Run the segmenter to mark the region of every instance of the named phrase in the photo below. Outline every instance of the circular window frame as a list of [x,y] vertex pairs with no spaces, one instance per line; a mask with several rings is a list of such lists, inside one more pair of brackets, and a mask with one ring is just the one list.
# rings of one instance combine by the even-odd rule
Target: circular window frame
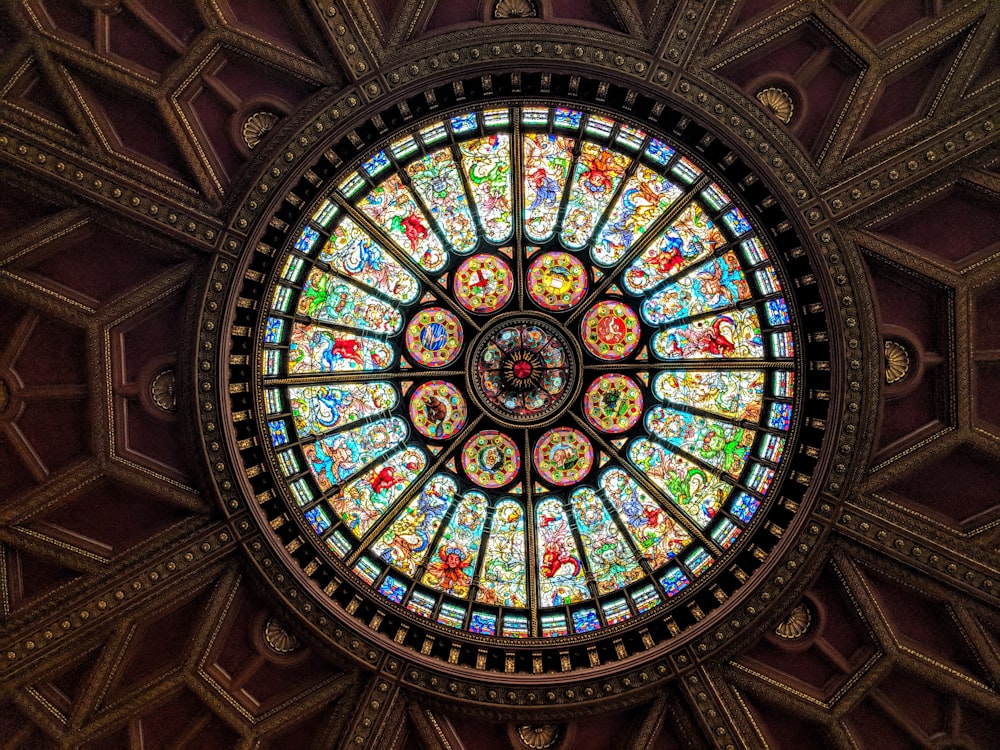
[[[212,320],[224,366],[215,384],[228,398],[201,397],[201,429],[208,448],[217,493],[255,564],[283,600],[307,622],[320,637],[371,668],[391,673],[412,686],[472,703],[531,705],[555,702],[573,704],[630,693],[686,671],[749,629],[808,564],[828,525],[815,522],[833,511],[830,501],[817,504],[817,496],[830,467],[829,421],[845,404],[831,379],[829,311],[813,265],[816,252],[803,242],[778,197],[741,157],[680,109],[643,95],[628,108],[587,104],[585,108],[637,123],[685,144],[699,166],[733,192],[751,212],[775,259],[789,298],[799,312],[797,372],[808,373],[808,384],[799,382],[797,398],[807,411],[800,434],[789,438],[796,451],[774,491],[787,490],[768,515],[753,520],[759,529],[766,527],[770,541],[753,576],[745,584],[734,562],[725,573],[736,582],[731,592],[706,585],[687,592],[687,622],[670,624],[669,618],[653,617],[593,633],[521,644],[480,637],[389,613],[383,602],[341,576],[316,577],[323,564],[308,553],[302,528],[274,503],[281,491],[257,478],[269,476],[252,396],[252,374],[239,374],[255,360],[253,333],[260,299],[276,252],[299,231],[318,192],[400,130],[385,125],[403,122],[409,130],[480,102],[553,105],[573,102],[569,91],[527,96],[480,91],[476,96],[474,78],[466,85],[463,101],[447,101],[452,85],[435,88],[434,95],[413,96],[336,131],[313,146],[310,165],[296,167],[276,195],[268,196],[247,252],[241,258],[219,255],[202,314],[203,323]],[[569,687],[553,699],[537,690],[539,681],[558,672]],[[210,363],[212,336],[203,339],[200,361]],[[609,86],[595,79],[584,79],[586,86]],[[736,615],[736,603],[755,600]],[[421,97],[428,110],[416,116]],[[218,422],[228,425],[222,442]]]

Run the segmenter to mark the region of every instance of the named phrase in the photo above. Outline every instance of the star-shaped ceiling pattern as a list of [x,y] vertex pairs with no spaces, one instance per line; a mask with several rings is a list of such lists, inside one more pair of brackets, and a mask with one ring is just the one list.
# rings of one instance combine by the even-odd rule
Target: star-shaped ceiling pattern
[[[396,2],[183,2],[7,0],[0,4],[0,162],[6,190],[0,206],[0,281],[5,335],[0,343],[0,663],[0,734],[11,747],[349,747],[519,747],[546,736],[569,747],[884,746],[990,747],[1000,713],[996,638],[998,445],[997,234],[998,10],[992,3],[635,1],[529,3],[536,16],[494,19],[492,5]],[[185,313],[210,282],[209,254],[240,247],[244,204],[257,200],[261,164],[284,154],[288,134],[320,103],[351,98],[358,108],[402,85],[416,91],[459,66],[489,78],[490,69],[560,74],[637,80],[709,119],[735,143],[752,143],[765,180],[782,185],[791,165],[808,178],[801,204],[792,186],[785,206],[828,264],[818,274],[834,290],[842,272],[871,285],[874,308],[838,298],[859,325],[830,343],[845,384],[879,390],[877,409],[847,419],[872,445],[844,441],[831,461],[857,473],[832,518],[825,560],[798,596],[784,596],[767,629],[749,633],[741,649],[704,662],[693,674],[601,715],[473,718],[320,649],[259,588],[237,541],[239,519],[226,520],[209,494],[202,452],[193,445],[194,355],[201,337]],[[885,358],[897,380],[851,366]]]

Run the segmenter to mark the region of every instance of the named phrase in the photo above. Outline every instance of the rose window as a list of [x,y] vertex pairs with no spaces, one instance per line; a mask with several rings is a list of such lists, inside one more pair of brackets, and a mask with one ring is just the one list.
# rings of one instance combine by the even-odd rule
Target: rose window
[[475,637],[553,639],[616,627],[687,596],[750,544],[756,518],[776,500],[771,488],[782,478],[800,417],[798,337],[786,303],[787,281],[766,236],[691,148],[596,112],[545,106],[481,108],[438,119],[387,141],[323,189],[278,255],[263,298],[255,384],[270,443],[266,456],[280,478],[278,493],[335,575],[368,589],[384,611]]

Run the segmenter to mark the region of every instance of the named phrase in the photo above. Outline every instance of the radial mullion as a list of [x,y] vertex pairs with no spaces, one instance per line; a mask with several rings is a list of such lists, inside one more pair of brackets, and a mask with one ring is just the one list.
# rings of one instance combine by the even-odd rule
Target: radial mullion
[[[756,311],[756,304],[762,300],[758,298],[749,298],[727,306],[709,310],[667,321],[656,328],[657,331],[689,324],[730,312],[737,312],[752,308]],[[786,324],[775,326],[761,327],[761,332],[768,331],[783,330],[791,327]]]
[[[302,436],[296,431],[296,439],[281,445],[281,450],[293,447],[301,447],[311,443],[317,442],[330,436],[344,432],[350,429],[364,426],[380,420],[392,417],[394,413],[389,409],[382,409],[365,417],[321,432]],[[294,423],[294,416],[289,412],[287,418],[291,418]],[[268,415],[269,418],[280,415]],[[280,447],[275,447],[276,452]]]
[[660,504],[668,515],[679,524],[695,539],[718,554],[722,551],[704,532],[691,517],[665,495],[656,485],[649,481],[644,472],[631,472],[631,462],[626,460],[614,447],[610,445],[584,420],[575,414],[570,414],[582,429],[610,456],[617,461],[630,477],[643,487],[646,492]]
[[[427,569],[428,561],[432,556],[440,541],[447,529],[463,498],[459,493],[443,516],[440,524],[428,545],[428,551],[423,561],[418,565],[412,578],[413,584],[407,592],[401,604],[405,606],[411,598]],[[434,610],[439,610],[443,592],[435,590],[437,599]]]
[[527,540],[526,560],[527,590],[530,611],[529,624],[531,637],[539,637],[538,619],[539,601],[540,597],[537,564],[537,537],[534,498],[532,482],[530,440],[530,431],[525,427],[524,432],[524,458],[521,464],[524,468],[525,512],[526,518],[525,529]]
[[[647,577],[652,578],[654,570],[640,548],[632,533],[622,519],[620,514],[607,498],[604,489],[595,490],[595,494],[609,516],[637,562]],[[621,589],[625,589],[624,585]]]
[[264,387],[311,385],[323,385],[346,384],[379,380],[397,381],[418,378],[423,376],[444,377],[464,377],[465,370],[446,370],[436,371],[414,370],[397,371],[337,372],[304,373],[296,375],[277,376],[272,378],[265,377],[263,381]]
[[[673,284],[707,263],[720,258],[728,252],[735,250],[740,246],[738,241],[725,242],[711,253],[700,260],[659,281],[653,286],[643,291],[642,297],[648,297],[665,287]],[[741,263],[740,270],[744,275],[748,272],[764,266],[771,266],[767,260],[759,264],[744,269]]]
[[[725,423],[743,429],[770,431],[758,422],[751,422],[715,413],[702,408],[675,402],[668,399],[665,399],[658,402],[662,405],[680,413],[684,413],[698,417],[711,419],[715,421]],[[776,430],[773,434],[781,434]]]
[[[397,175],[428,223],[428,225],[440,242],[445,253],[449,255],[454,252],[450,241],[417,189],[413,185],[413,180],[404,167]],[[414,164],[420,160],[415,160],[406,166]],[[460,169],[458,164],[455,169]]]
[[[634,157],[630,157],[630,163],[622,177],[618,186],[602,211],[600,216],[593,226],[594,228],[587,241],[578,251],[581,255],[588,254],[592,248],[596,237],[599,235],[611,214],[617,206],[617,202],[627,187],[628,183],[640,166],[642,149]],[[618,133],[620,126],[615,127],[609,147],[614,141],[614,136]],[[644,143],[644,148],[648,138]]]
[[688,461],[700,469],[713,477],[733,486],[737,485],[737,479],[723,470],[711,464],[690,452],[684,447],[673,444],[655,435],[649,434],[647,439],[666,449],[672,453]]
[[[329,275],[348,280],[354,285],[366,293],[376,297],[397,308],[409,307],[416,304],[416,300],[410,303],[404,303],[397,299],[390,296],[383,290],[377,287],[373,287],[360,279],[346,274],[332,267],[328,263],[317,258],[312,258],[308,256],[302,256],[312,262],[313,267]],[[289,315],[289,313],[277,313],[281,315]],[[300,293],[299,298],[301,298],[301,288]]]
[[[303,325],[318,325],[331,330],[343,329],[347,332],[370,338],[375,337],[380,339],[393,338],[403,333],[403,328],[391,333],[377,332],[355,326],[349,323],[339,322],[294,312],[281,314],[290,322]],[[395,306],[397,304],[394,300],[391,305]]]
[[[651,360],[634,362],[614,363],[614,370],[640,371],[647,370],[655,372],[664,371],[707,370],[753,370],[758,369],[767,370],[792,369],[793,361],[776,361],[752,359],[745,359],[703,358],[705,359]],[[608,370],[608,364],[585,364],[582,369],[588,371],[604,372]]]
[[[382,514],[379,519],[363,536],[360,540],[359,550],[367,549],[372,543],[382,535],[398,514],[421,491],[427,483],[414,481]],[[429,479],[446,463],[473,431],[483,417],[479,414],[460,434],[449,440],[445,448],[436,458],[433,464],[426,469],[422,474]]]
[[585,127],[586,119],[583,120],[579,136],[575,141],[572,151],[572,162],[569,168],[554,226],[552,238],[557,238],[561,235],[566,212],[572,190],[574,177],[581,158],[583,146],[585,142]]
[[561,499],[561,505],[568,522],[568,526],[576,544],[581,557],[581,564],[585,573],[585,580],[592,599],[595,603],[602,626],[606,626],[607,622],[599,605],[599,591],[596,577],[593,572],[583,539],[576,522],[576,517],[568,497],[567,495]]
[[[380,245],[396,260],[414,275],[424,286],[426,290],[441,290],[440,286],[435,283],[424,269],[406,253],[399,248],[391,237],[371,219],[340,194],[335,192],[332,199],[360,226],[377,240]],[[452,312],[469,324],[475,331],[479,331],[480,327],[464,308],[455,302],[450,295],[435,294],[435,298],[450,308]],[[446,246],[443,251],[450,253]]]
[[487,514],[480,539],[480,546],[469,589],[468,599],[469,605],[463,620],[463,629],[467,629],[469,623],[471,619],[472,609],[480,588],[480,580],[486,557],[490,538],[492,534],[492,526],[496,511],[497,501],[491,496],[488,503]]
[[475,200],[470,183],[463,164],[464,158],[460,147],[458,143],[452,143],[450,147],[453,161],[455,163],[460,181],[467,201],[476,231],[477,239],[477,246],[484,240],[486,235],[480,214],[478,204]]
[[589,292],[566,321],[567,326],[571,323],[590,307],[590,303],[614,283],[616,278],[658,238],[680,215],[691,203],[699,191],[709,180],[703,175],[659,217],[653,222],[645,233],[637,239],[633,245],[614,266],[604,271],[605,275]]
[[523,139],[520,126],[520,109],[515,110],[511,139],[510,150],[512,159],[511,170],[512,204],[511,219],[513,226],[513,235],[516,264],[517,303],[519,312],[524,310],[525,279],[524,264],[527,250],[524,246],[523,213],[525,203],[523,167],[524,158],[523,153]]

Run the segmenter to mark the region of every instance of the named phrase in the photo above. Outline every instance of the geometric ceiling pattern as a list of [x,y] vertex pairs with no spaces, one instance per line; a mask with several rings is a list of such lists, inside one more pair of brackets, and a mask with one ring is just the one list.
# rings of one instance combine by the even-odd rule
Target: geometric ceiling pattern
[[[0,13],[0,331],[0,738],[10,748],[467,748],[992,747],[1000,725],[1000,328],[1000,7],[984,0],[927,3],[916,0],[614,0],[600,4],[568,0],[432,1],[258,0],[1,0]],[[803,175],[793,219],[821,256],[870,289],[872,309],[851,312],[860,300],[840,299],[857,332],[830,343],[845,379],[871,395],[872,408],[853,415],[833,461],[843,484],[820,495],[835,509],[821,560],[754,630],[677,680],[607,709],[468,715],[459,706],[427,697],[322,647],[261,584],[209,487],[211,445],[197,445],[196,313],[211,279],[211,255],[236,251],[247,236],[242,220],[267,168],[294,151],[288,139],[334,99],[381,112],[387,92],[448,81],[449,68],[488,64],[499,70],[552,70],[621,82],[631,75],[708,121],[722,111],[731,142],[752,129],[781,147],[749,154],[772,184]]]

